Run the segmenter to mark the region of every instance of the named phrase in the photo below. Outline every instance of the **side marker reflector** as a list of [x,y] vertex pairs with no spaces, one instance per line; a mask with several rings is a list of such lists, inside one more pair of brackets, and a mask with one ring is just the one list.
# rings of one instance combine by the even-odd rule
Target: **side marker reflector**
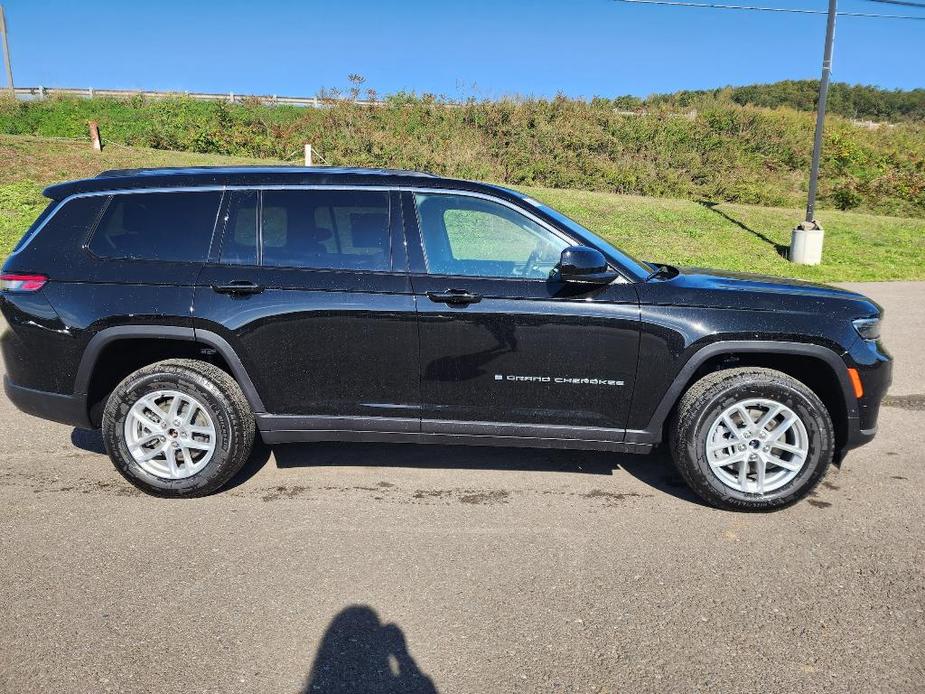
[[853,386],[855,396],[859,399],[864,395],[863,386],[858,372],[856,368],[848,368],[847,370]]

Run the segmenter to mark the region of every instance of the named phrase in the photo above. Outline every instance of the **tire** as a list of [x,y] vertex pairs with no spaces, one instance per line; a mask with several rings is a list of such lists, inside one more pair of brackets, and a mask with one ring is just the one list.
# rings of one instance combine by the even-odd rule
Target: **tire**
[[[713,372],[694,383],[680,399],[670,431],[670,446],[676,467],[691,489],[709,504],[722,509],[746,511],[769,511],[787,506],[806,496],[820,482],[833,458],[834,446],[834,428],[829,412],[815,393],[802,383],[779,371],[755,366]],[[779,406],[784,408],[763,426],[757,426]],[[793,415],[798,419],[785,428]],[[743,457],[750,462],[735,462]],[[744,421],[746,414],[753,424]],[[787,451],[777,446],[790,446]]]
[[[102,431],[105,447],[116,469],[131,483],[148,494],[163,497],[196,497],[210,494],[224,486],[245,464],[251,452],[255,434],[254,416],[239,386],[229,374],[208,363],[194,360],[177,359],[158,362],[135,371],[121,382],[108,398],[102,418]],[[175,402],[178,408],[171,421],[171,407]]]

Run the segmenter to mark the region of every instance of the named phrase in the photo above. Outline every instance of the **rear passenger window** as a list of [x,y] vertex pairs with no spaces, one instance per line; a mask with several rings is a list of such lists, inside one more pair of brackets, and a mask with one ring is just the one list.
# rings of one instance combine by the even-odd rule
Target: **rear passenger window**
[[191,262],[204,262],[207,257],[221,197],[221,192],[197,192],[114,194],[89,243],[89,249],[99,257]]
[[262,264],[268,266],[325,269],[351,269],[390,270],[389,197],[388,192],[353,190],[348,191],[326,190],[268,190],[263,192],[261,214]]

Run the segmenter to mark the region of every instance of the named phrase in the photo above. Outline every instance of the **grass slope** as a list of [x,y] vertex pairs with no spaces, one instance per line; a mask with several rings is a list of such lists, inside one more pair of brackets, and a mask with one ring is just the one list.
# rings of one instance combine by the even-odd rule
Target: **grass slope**
[[793,265],[780,254],[789,245],[791,229],[802,217],[804,210],[725,203],[709,206],[694,202],[556,189],[522,188],[525,192],[559,210],[636,257],[679,265],[693,265],[792,277],[824,282],[915,279],[925,279],[925,220],[822,210],[816,214],[826,230],[823,264],[815,267]]
[[167,151],[144,148],[127,147],[111,144],[106,146],[102,152],[94,152],[88,143],[24,136],[12,136],[0,135],[0,257],[5,256],[49,201],[41,195],[45,186],[60,181],[95,176],[105,169],[174,166],[257,164],[271,164],[282,163],[271,160]]
[[[723,203],[712,207],[688,201],[547,188],[521,188],[530,195],[558,209],[637,257],[682,265],[696,265],[797,277],[821,281],[850,281],[896,279],[925,279],[925,220],[821,210],[819,217],[827,228],[824,264],[816,268],[791,265],[778,252],[789,243],[790,229],[801,217],[801,210]],[[20,136],[0,136],[0,256],[8,252],[46,203],[40,192],[46,184],[61,180],[92,176],[107,168],[272,163],[276,161],[110,146],[101,153],[93,152],[87,144]]]

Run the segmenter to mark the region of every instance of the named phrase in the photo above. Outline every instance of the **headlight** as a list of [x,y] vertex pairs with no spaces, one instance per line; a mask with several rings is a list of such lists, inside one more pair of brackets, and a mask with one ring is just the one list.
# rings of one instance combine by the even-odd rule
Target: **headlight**
[[865,318],[853,320],[853,325],[861,337],[866,340],[876,340],[880,338],[881,319],[877,318]]

